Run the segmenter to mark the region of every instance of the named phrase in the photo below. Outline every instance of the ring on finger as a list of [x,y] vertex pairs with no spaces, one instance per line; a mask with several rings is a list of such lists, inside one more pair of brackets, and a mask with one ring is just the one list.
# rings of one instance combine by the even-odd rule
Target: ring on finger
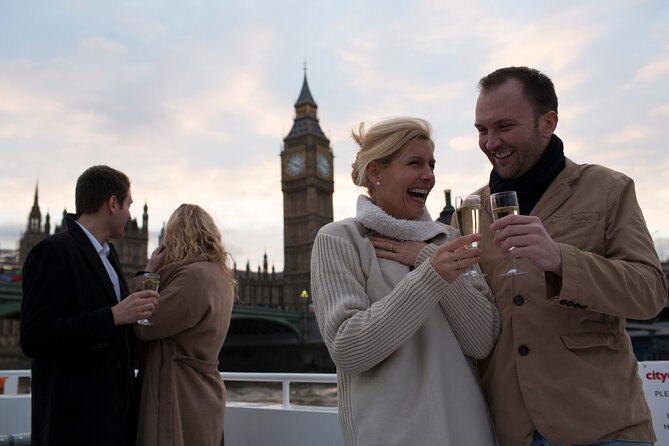
[[460,259],[456,259],[457,267],[458,265],[458,270],[462,269],[461,262],[460,264]]
[[395,248],[393,244],[390,245],[390,250],[391,252],[395,252]]

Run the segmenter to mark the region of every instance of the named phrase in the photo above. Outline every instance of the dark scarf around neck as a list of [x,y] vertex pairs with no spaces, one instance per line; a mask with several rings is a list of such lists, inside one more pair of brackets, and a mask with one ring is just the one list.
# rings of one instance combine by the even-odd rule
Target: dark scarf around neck
[[517,191],[521,215],[529,215],[536,204],[557,175],[565,168],[565,160],[563,143],[559,137],[552,135],[548,148],[538,161],[529,171],[517,178],[506,180],[500,177],[494,168],[491,173],[489,183],[491,193],[506,191]]

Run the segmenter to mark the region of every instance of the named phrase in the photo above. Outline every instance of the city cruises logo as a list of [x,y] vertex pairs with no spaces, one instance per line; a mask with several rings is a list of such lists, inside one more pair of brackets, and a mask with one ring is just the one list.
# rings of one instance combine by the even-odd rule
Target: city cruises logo
[[645,376],[647,380],[652,381],[661,381],[663,384],[668,378],[669,380],[669,373],[665,372],[661,372],[656,370],[652,370],[652,371],[647,372]]

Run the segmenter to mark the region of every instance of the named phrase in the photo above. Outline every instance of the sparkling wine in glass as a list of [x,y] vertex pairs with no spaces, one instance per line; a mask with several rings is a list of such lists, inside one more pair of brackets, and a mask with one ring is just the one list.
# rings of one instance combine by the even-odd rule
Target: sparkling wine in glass
[[[456,215],[458,227],[463,236],[467,235],[480,233],[480,225],[481,203],[480,195],[465,195],[455,197],[456,209]],[[478,272],[471,264],[463,275],[468,277],[479,276],[485,276],[486,274]],[[479,242],[476,241],[464,246],[468,249],[472,249],[478,247]]]
[[[519,215],[519,207],[517,195],[515,191],[506,191],[504,192],[495,193],[490,196],[493,219],[495,221],[509,215]],[[511,256],[511,264],[508,270],[500,275],[507,276],[524,274],[527,272],[520,270],[516,265],[515,257]],[[515,248],[513,247],[509,248],[509,252]]]
[[[153,273],[144,273],[143,277],[142,288],[144,290],[152,290],[157,292],[159,287],[160,279],[160,275]],[[154,324],[148,319],[142,319],[137,321],[137,324],[148,326]]]

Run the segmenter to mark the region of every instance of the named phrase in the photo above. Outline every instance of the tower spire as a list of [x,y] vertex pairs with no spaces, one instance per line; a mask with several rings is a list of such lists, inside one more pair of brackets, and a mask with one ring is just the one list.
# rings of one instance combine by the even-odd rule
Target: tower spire
[[[317,105],[310,91],[306,74],[306,63],[305,61],[303,84],[298,98],[295,104],[295,114],[294,123],[286,139],[306,134],[313,135],[322,139],[329,143],[319,124],[317,113]],[[287,141],[284,138],[284,143]]]
[[143,209],[142,230],[143,233],[148,233],[148,205],[146,199],[145,200],[145,204]]
[[34,202],[29,215],[28,224],[28,230],[40,231],[42,217],[41,219],[41,212],[39,208],[38,195],[38,184],[36,181],[35,193],[34,198]]
[[317,108],[317,104],[313,98],[308,85],[306,71],[306,64],[304,70],[303,83],[301,91],[296,103],[295,102],[295,107],[297,108],[304,105],[310,105],[314,107],[314,109]]

